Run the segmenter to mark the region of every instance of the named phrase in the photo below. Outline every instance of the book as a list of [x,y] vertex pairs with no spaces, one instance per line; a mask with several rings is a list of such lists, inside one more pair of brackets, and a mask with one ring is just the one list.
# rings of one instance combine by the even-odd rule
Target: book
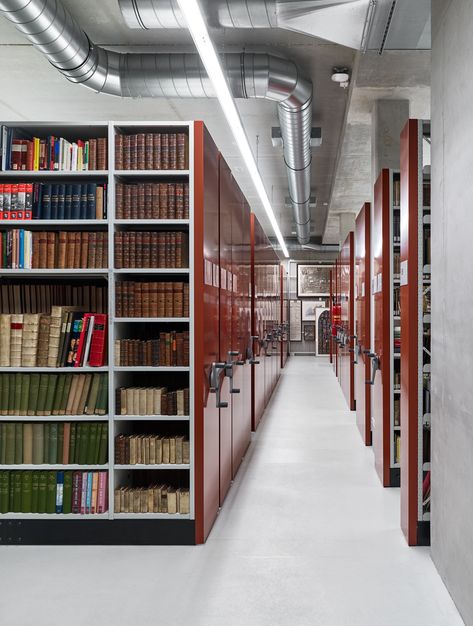
[[152,183],[148,182],[138,183],[126,183],[116,182],[116,218],[129,220],[140,219],[147,219],[151,220],[168,219],[172,220],[189,219],[189,183],[176,183],[172,182]]

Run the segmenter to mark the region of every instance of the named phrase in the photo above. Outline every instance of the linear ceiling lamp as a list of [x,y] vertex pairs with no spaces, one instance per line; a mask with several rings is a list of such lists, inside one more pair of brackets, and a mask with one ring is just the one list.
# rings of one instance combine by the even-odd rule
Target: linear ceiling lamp
[[289,259],[289,254],[260,174],[237,109],[221,66],[219,57],[214,47],[198,0],[178,0],[180,8],[186,19],[190,32],[218,99],[251,178],[285,256]]

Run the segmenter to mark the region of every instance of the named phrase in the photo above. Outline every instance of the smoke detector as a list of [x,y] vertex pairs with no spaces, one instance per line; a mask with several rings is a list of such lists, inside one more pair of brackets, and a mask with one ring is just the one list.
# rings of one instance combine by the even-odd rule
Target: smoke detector
[[336,83],[338,83],[341,87],[345,89],[349,86],[350,78],[349,72],[348,68],[344,67],[333,67],[331,79]]

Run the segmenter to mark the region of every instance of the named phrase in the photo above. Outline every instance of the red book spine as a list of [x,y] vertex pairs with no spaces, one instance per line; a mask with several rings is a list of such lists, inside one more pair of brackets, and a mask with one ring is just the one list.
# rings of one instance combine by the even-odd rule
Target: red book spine
[[106,350],[107,322],[107,314],[96,314],[95,317],[90,348],[89,361],[89,365],[92,367],[100,367],[105,364]]
[[93,315],[87,312],[83,317],[82,329],[80,334],[79,341],[76,358],[74,365],[74,367],[78,367],[82,366],[82,359],[87,337],[88,325],[90,317]]

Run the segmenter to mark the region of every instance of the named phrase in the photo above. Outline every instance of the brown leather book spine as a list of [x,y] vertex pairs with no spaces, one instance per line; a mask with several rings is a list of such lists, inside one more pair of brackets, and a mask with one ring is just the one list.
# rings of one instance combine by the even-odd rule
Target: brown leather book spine
[[131,219],[132,213],[132,201],[133,201],[132,197],[133,185],[129,184],[124,184],[124,194],[123,215],[123,219]]
[[154,268],[158,268],[158,263],[159,233],[153,230],[150,234],[150,252],[149,267]]
[[[33,239],[32,261],[32,265],[33,269],[38,269],[40,266],[40,239],[41,233],[33,230],[32,241]],[[2,302],[2,306],[4,306],[3,304]]]
[[138,133],[136,141],[137,149],[137,157],[136,155],[137,163],[137,168],[135,169],[141,170],[145,170],[146,159],[145,146],[145,133]]
[[132,170],[136,170],[138,169],[137,152],[137,136],[137,134],[130,135],[130,169]]
[[161,133],[155,133],[153,136],[153,169],[158,170],[162,170],[162,162],[161,139]]
[[142,317],[150,317],[150,297],[151,283],[142,283]]
[[58,268],[62,269],[66,268],[66,264],[67,242],[67,232],[61,230],[58,234]]
[[96,267],[97,245],[97,232],[93,231],[89,233],[88,261],[87,267],[92,268]]
[[165,332],[161,332],[159,336],[159,356],[160,354],[159,362],[159,366],[165,366],[166,364],[166,334]]
[[101,137],[97,139],[97,170],[107,170],[107,150],[108,152],[107,138]]
[[150,231],[145,231],[141,233],[142,241],[142,260],[141,267],[148,268],[152,267],[151,264],[151,235]]
[[97,141],[94,137],[89,140],[89,158],[88,169],[90,170],[94,170],[98,169],[97,166]]
[[161,170],[169,170],[169,134],[163,133],[161,136]]
[[183,170],[188,169],[188,137],[186,133],[177,133],[177,160],[176,169]]
[[114,256],[114,265],[116,269],[123,269],[123,241],[125,232],[116,231],[114,237],[115,237]]
[[108,257],[108,233],[104,231],[103,236],[103,245],[102,262],[101,267],[103,268],[107,268],[109,264]]
[[150,317],[159,317],[158,302],[158,283],[153,281],[150,285]]
[[175,219],[184,219],[184,183],[177,183],[175,186]]
[[189,334],[186,330],[183,334],[183,366],[189,366],[190,351],[189,338]]
[[168,219],[168,183],[160,183],[159,208],[160,212],[159,213],[159,219]]
[[136,219],[144,219],[145,215],[145,183],[138,183],[137,188],[137,212]]
[[165,308],[164,317],[173,317],[173,313],[174,309],[173,304],[173,283],[171,282],[164,283],[165,299]]
[[183,287],[183,307],[182,316],[185,317],[189,317],[189,284],[184,282]]
[[179,267],[177,264],[177,244],[176,237],[177,233],[175,232],[171,232],[170,235],[170,252],[169,267],[174,268]]
[[105,233],[101,232],[96,232],[96,249],[95,268],[103,268],[104,244],[104,237]]
[[143,214],[141,219],[153,219],[153,205],[152,207],[153,199],[153,187],[152,183],[144,183],[144,207]]
[[81,235],[80,231],[73,232],[75,244],[74,247],[74,257],[73,268],[79,268],[82,266],[80,265],[81,259]]
[[174,233],[175,256],[175,268],[183,268],[182,261],[182,237],[183,233],[179,232]]
[[183,312],[184,308],[183,303],[183,282],[173,282],[173,315],[176,317],[183,317]]
[[168,219],[176,219],[176,185],[173,183],[168,183],[168,204],[167,213]]
[[171,233],[166,231],[165,236],[165,248],[164,267],[168,268],[171,267]]
[[139,212],[138,209],[138,185],[133,183],[130,187],[131,194],[130,195],[131,202],[130,207],[130,218],[134,220],[138,219]]
[[143,169],[149,170],[153,170],[154,160],[153,133],[146,133],[145,138],[145,168]]
[[160,219],[160,183],[152,183],[152,200],[151,219]]
[[115,170],[124,170],[123,163],[123,135],[116,133],[115,136]]
[[158,232],[158,261],[157,268],[164,268],[166,265],[166,232]]
[[88,258],[89,236],[89,232],[83,231],[81,234],[81,253],[80,268],[88,268]]
[[122,252],[121,250],[122,257],[122,268],[130,268],[130,232],[122,232]]
[[129,292],[132,287],[132,283],[128,281],[124,281],[122,284],[122,303],[123,317],[133,317],[130,311],[130,301]]
[[123,135],[123,170],[128,170],[132,169],[131,166],[131,135]]
[[136,267],[140,268],[145,267],[143,264],[143,232],[136,232]]
[[115,285],[115,313],[116,317],[123,317],[123,291],[122,287],[124,283],[117,281]]
[[67,239],[66,244],[66,268],[74,268],[75,246],[75,232],[67,232],[66,235]]
[[46,233],[47,243],[47,260],[46,267],[49,269],[53,269],[57,266],[55,265],[56,257],[56,234],[53,230]]
[[116,219],[123,219],[124,209],[124,184],[117,181],[115,191],[115,213]]
[[158,287],[158,292],[157,290],[158,298],[158,311],[156,317],[164,317],[166,312],[166,283],[161,282],[157,283]]
[[169,168],[167,169],[173,170],[177,170],[177,137],[176,133],[172,133],[167,137],[169,137],[168,141],[169,145]]
[[189,195],[189,185],[188,183],[184,183],[184,219],[189,219],[189,202],[190,204]]
[[136,262],[137,258],[136,241],[136,232],[132,231],[128,233],[129,249],[129,268],[137,268]]
[[135,282],[133,285],[133,309],[135,317],[142,317],[142,301],[143,283]]

